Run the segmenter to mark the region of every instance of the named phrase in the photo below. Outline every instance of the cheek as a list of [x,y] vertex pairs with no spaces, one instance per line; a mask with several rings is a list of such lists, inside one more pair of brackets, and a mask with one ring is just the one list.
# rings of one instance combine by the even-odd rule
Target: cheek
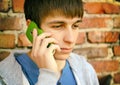
[[52,38],[53,37],[56,41],[57,40],[59,46],[61,47],[63,45],[64,41],[63,42],[63,37],[62,33],[56,33],[58,34],[53,34]]
[[53,35],[51,36],[59,42],[57,43],[60,43],[62,39],[62,35],[59,33],[52,33]]
[[79,36],[78,37],[79,33],[80,32],[75,32],[74,35],[75,42],[77,40]]

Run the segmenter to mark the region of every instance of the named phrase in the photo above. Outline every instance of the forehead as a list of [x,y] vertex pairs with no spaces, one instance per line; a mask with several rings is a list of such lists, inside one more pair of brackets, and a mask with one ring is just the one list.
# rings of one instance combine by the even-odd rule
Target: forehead
[[78,20],[79,20],[83,19],[81,17],[73,16],[75,17],[67,16],[62,12],[57,10],[58,11],[53,11],[48,14],[48,15],[43,18],[42,17],[42,21],[41,24],[47,22],[57,21],[68,22],[74,22]]
[[72,18],[60,15],[55,15],[57,16],[48,16],[45,18],[44,19],[41,24],[45,24],[46,23],[47,24],[60,22],[59,23],[61,22],[64,23],[68,23],[72,24],[78,21],[81,21],[81,18],[75,17]]

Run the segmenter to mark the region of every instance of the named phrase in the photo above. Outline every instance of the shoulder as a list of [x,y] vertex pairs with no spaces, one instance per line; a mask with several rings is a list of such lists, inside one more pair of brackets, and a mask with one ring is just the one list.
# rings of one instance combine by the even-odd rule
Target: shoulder
[[78,68],[78,67],[81,68],[82,71],[83,69],[89,73],[94,74],[95,74],[95,71],[93,67],[87,60],[85,57],[85,56],[80,55],[73,53],[72,52],[68,60],[71,64],[72,66]]
[[72,53],[68,59],[68,60],[70,64],[70,65],[75,73],[77,73],[77,74],[79,77],[80,79],[82,75],[82,78],[84,78],[86,82],[92,83],[88,85],[100,85],[98,83],[98,79],[95,71],[93,67],[87,60],[84,56],[79,55]]
[[86,63],[87,61],[85,57],[85,56],[80,55],[73,53],[71,53],[69,58],[68,59],[71,63],[71,61],[75,61],[77,63]]
[[[16,67],[20,67],[20,66],[17,62],[15,58],[17,55],[18,57],[21,52],[22,54],[22,51],[14,50],[15,51],[11,51],[9,55],[3,60],[0,62],[0,70],[4,71],[3,70],[9,71],[8,70]],[[18,53],[19,53],[19,54],[18,55]],[[6,69],[6,67],[7,67],[7,68]]]
[[10,64],[10,65],[14,63],[15,61],[16,63],[15,57],[19,56],[19,55],[24,53],[28,51],[22,50],[14,50],[12,51],[11,51],[9,55],[4,59],[1,61],[0,62],[0,67],[4,64]]
[[75,71],[76,69],[82,72],[88,73],[90,76],[97,74],[96,73],[93,67],[87,60],[84,56],[79,55],[72,53],[69,58],[68,60],[71,66]]
[[[15,85],[13,84],[20,85],[21,85],[22,79],[22,71],[21,67],[17,62],[15,58],[15,55],[16,51],[12,51],[9,56],[2,61],[0,63],[0,76],[2,76],[6,81],[9,85]],[[18,51],[17,51],[17,52],[21,53]],[[12,77],[11,75],[12,73]]]

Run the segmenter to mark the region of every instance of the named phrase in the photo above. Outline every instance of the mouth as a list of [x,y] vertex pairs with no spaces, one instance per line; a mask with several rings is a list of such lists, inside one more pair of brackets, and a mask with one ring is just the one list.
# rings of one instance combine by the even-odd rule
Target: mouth
[[64,53],[68,53],[72,52],[72,48],[61,48],[61,52]]

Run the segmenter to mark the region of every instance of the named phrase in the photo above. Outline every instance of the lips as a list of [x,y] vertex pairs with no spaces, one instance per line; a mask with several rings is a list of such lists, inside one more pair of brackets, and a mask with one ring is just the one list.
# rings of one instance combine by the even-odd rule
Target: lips
[[61,52],[64,53],[70,53],[72,50],[72,48],[61,48]]

